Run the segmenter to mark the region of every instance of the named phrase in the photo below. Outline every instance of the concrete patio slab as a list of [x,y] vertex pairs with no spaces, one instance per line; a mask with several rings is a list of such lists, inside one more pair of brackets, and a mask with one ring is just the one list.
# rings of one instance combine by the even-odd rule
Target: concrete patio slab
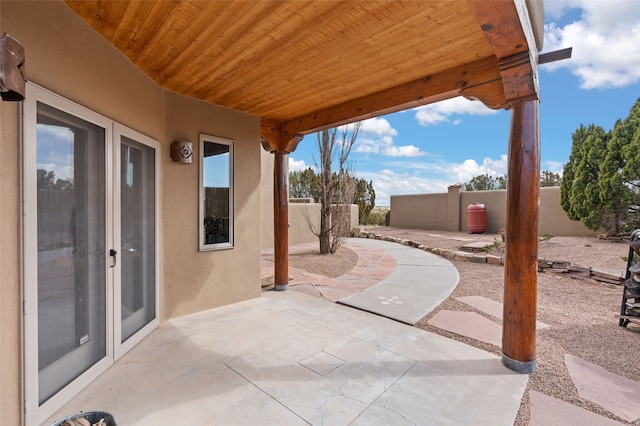
[[605,409],[626,421],[633,422],[640,419],[640,384],[624,377],[614,374],[599,366],[572,355],[565,353],[565,364],[580,396],[599,405]]
[[[467,361],[464,367],[455,361],[447,362],[427,361],[416,364],[393,388],[393,392],[387,392],[378,398],[352,425],[487,425],[512,424],[514,420],[508,412],[518,409],[513,403],[515,395],[510,396],[503,385],[512,380],[509,376],[502,376],[504,367],[496,360],[477,359]],[[465,376],[464,390],[460,388],[460,382],[454,378],[458,374]],[[474,409],[481,403],[488,404],[481,410]],[[504,404],[512,406],[507,411]],[[438,391],[432,392],[429,389]]]
[[530,416],[528,426],[619,426],[625,424],[599,415],[561,400],[530,389],[529,393],[530,403]]
[[[311,324],[307,329],[227,362],[227,366],[311,424],[349,424],[377,398],[387,390],[415,364],[414,360],[367,342],[317,324]],[[315,368],[309,368],[309,358],[316,360],[320,357],[333,360],[333,365],[325,364],[322,368],[314,361]]]
[[498,357],[468,345],[384,318],[293,291],[267,292],[260,298],[191,315],[166,322],[117,362],[51,418],[49,423],[82,410],[100,410],[112,413],[119,425],[232,424],[236,425],[369,424],[462,424],[510,425],[514,421],[528,378],[504,367]]

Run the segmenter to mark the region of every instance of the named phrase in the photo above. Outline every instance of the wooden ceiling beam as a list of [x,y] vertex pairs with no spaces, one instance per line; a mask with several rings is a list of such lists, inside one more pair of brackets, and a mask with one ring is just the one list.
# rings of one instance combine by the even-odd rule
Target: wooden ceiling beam
[[539,99],[539,88],[537,66],[538,54],[531,51],[536,47],[534,34],[525,0],[469,0],[468,3],[477,19],[500,64],[500,72],[504,87],[505,96],[509,102]]
[[496,59],[492,56],[480,60],[378,92],[309,114],[293,119],[280,122],[263,118],[261,125],[262,138],[267,140],[279,138],[278,146],[284,146],[296,135],[307,134],[369,118],[428,104],[462,95],[472,99],[478,99],[491,108],[497,109],[509,106],[499,83],[501,77]]

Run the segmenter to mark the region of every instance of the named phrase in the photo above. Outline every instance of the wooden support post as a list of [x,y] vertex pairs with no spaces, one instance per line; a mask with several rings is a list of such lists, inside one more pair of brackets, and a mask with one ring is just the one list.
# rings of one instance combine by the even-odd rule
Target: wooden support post
[[303,138],[302,134],[297,134],[292,137],[281,138],[280,124],[265,119],[261,121],[261,143],[263,148],[274,155],[274,242],[274,278],[276,291],[284,291],[288,289],[288,229],[289,225],[288,216],[288,154],[294,151]]
[[287,163],[288,159],[288,153],[280,151],[274,152],[274,278],[276,291],[284,291],[288,289],[288,167]]
[[502,341],[503,351],[503,363],[512,370],[522,373],[533,373],[537,367],[535,351],[536,324],[537,270],[538,240],[538,220],[540,185],[539,101],[519,101],[512,104],[512,111],[510,131],[508,169],[507,207],[503,335]]

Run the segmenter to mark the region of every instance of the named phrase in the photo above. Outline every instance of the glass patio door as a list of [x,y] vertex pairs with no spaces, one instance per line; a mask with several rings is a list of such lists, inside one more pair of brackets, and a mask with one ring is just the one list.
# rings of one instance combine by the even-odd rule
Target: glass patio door
[[39,102],[37,109],[36,146],[37,172],[37,272],[39,404],[43,403],[107,355],[107,314],[107,274],[105,262],[107,208],[105,193],[106,176],[105,161],[105,128]]
[[115,347],[116,359],[146,335],[144,329],[155,328],[158,322],[157,274],[156,249],[157,244],[156,177],[156,143],[145,136],[116,124],[115,138],[118,144],[116,151],[116,185],[119,189],[119,196],[116,202],[116,229],[115,238],[118,244],[116,279],[116,304]]
[[23,198],[24,202],[23,253],[25,325],[24,330],[25,361],[24,366],[27,424],[40,424],[159,324],[158,277],[158,194],[159,171],[158,142],[36,86],[28,84],[24,107]]

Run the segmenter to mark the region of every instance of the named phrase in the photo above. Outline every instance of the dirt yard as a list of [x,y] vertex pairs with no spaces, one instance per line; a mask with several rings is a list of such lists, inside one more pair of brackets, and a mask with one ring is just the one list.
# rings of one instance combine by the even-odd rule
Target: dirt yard
[[[552,328],[537,331],[537,371],[530,376],[529,385],[516,420],[516,425],[527,425],[529,415],[528,390],[532,389],[624,423],[598,406],[580,398],[564,364],[564,355],[568,353],[598,365],[612,372],[640,383],[640,357],[637,352],[640,345],[640,325],[630,324],[625,328],[618,326],[618,318],[623,290],[621,286],[594,283],[551,274],[538,274],[538,319]],[[502,303],[504,266],[452,260],[460,275],[460,282],[450,297],[440,306],[416,325],[421,328],[500,355],[500,348],[438,329],[427,324],[428,320],[441,309],[467,311],[471,310],[481,315],[487,315],[455,300],[461,296],[482,296]],[[625,269],[629,246],[624,243],[616,243],[585,237],[554,237],[539,243],[539,259],[565,261],[621,274]],[[492,252],[498,254],[504,249],[500,235],[456,233],[379,227],[367,229],[382,235],[402,238],[445,249],[459,249],[469,239],[485,242],[492,247]],[[325,275],[339,276],[350,269],[357,261],[348,248],[341,248],[337,253],[328,257],[309,253],[290,257],[290,265]],[[640,426],[638,421],[633,426]]]

